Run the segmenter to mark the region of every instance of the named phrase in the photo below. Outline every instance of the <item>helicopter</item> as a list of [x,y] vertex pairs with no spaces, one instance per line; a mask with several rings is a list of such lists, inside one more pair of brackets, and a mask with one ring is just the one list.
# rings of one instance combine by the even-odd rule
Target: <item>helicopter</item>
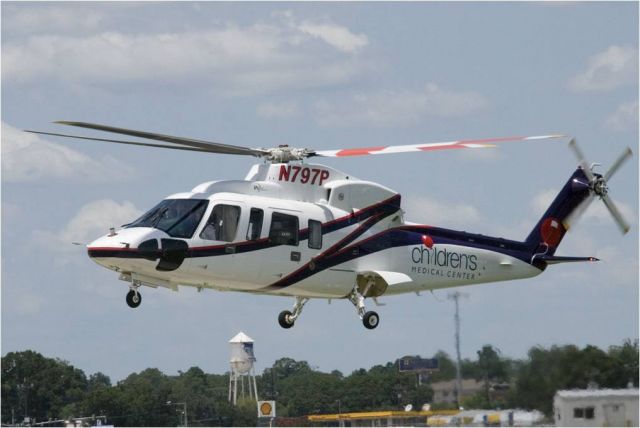
[[624,235],[630,227],[609,196],[608,182],[633,152],[627,147],[604,175],[594,171],[597,164],[588,164],[574,138],[570,139],[569,146],[580,163],[523,242],[405,221],[399,193],[380,184],[360,179],[327,166],[307,162],[310,158],[364,156],[445,150],[489,148],[506,141],[528,141],[568,137],[564,135],[547,135],[330,150],[316,150],[283,146],[272,148],[252,148],[83,122],[58,121],[59,124],[169,143],[164,144],[26,130],[33,133],[61,137],[165,149],[256,157],[264,161],[252,166],[244,180],[205,181],[187,192],[170,195],[137,219],[98,238],[86,246],[91,260],[119,274],[119,279],[129,284],[125,302],[133,309],[142,304],[141,287],[177,289],[181,286],[294,297],[292,310],[283,310],[278,316],[279,325],[286,329],[293,327],[310,298],[344,299],[352,303],[360,320],[367,329],[375,329],[381,320],[379,314],[366,308],[365,298],[379,305],[378,297],[485,283],[528,278],[541,274],[548,266],[561,263],[599,261],[594,257],[556,255],[556,250],[570,227],[594,199],[601,199]]

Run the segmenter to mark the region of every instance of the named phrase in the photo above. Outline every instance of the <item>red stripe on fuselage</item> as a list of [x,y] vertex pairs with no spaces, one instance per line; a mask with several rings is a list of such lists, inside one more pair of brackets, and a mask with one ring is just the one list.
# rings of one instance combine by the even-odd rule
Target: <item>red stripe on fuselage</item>
[[115,247],[87,247],[88,252],[89,251],[116,251],[135,252],[139,250],[136,248]]

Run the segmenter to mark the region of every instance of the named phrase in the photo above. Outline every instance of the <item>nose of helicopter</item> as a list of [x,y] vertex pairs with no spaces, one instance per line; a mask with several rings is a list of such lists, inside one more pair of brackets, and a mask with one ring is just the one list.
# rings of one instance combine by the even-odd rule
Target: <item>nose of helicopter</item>
[[94,261],[99,264],[110,269],[118,271],[132,269],[140,264],[140,262],[147,260],[155,260],[158,256],[159,248],[158,243],[160,239],[166,236],[163,232],[149,228],[131,228],[114,231],[95,240],[87,245],[88,256]]

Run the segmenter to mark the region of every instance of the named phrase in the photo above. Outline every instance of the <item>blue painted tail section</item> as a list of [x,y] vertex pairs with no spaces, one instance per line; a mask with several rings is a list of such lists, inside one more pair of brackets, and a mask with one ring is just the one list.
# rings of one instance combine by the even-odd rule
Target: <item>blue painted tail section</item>
[[567,218],[580,204],[591,196],[589,188],[589,181],[582,168],[578,167],[574,172],[526,239],[525,243],[529,247],[533,254],[540,254],[553,255],[565,234],[567,230],[565,222]]

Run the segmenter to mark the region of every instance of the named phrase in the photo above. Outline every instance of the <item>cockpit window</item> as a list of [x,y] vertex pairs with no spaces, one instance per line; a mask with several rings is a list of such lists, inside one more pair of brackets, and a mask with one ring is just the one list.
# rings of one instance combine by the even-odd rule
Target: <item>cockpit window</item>
[[208,200],[194,199],[168,199],[161,202],[138,219],[126,226],[127,228],[136,227],[152,227],[164,231],[169,235],[173,237],[184,238],[191,238],[203,216],[208,204]]

